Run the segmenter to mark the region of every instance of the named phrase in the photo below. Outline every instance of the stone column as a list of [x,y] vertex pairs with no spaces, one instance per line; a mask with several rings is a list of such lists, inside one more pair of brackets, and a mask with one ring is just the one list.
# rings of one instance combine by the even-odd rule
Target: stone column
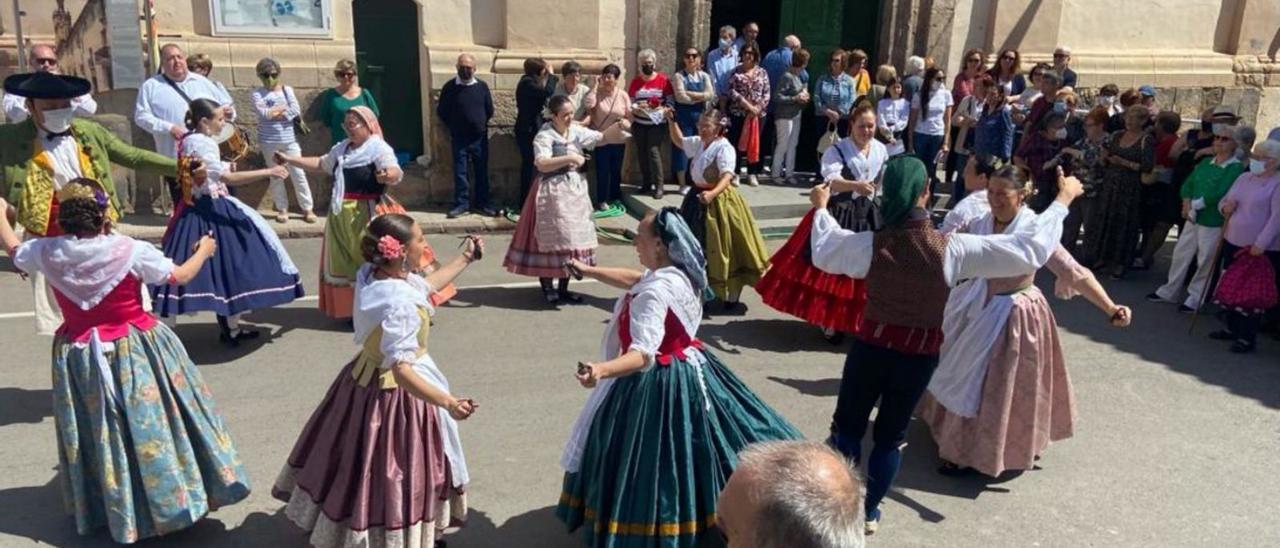
[[[675,51],[682,51],[686,48],[692,46],[702,49],[709,42],[711,4],[710,0],[679,0],[679,25],[676,36]],[[677,59],[673,67],[680,67]]]

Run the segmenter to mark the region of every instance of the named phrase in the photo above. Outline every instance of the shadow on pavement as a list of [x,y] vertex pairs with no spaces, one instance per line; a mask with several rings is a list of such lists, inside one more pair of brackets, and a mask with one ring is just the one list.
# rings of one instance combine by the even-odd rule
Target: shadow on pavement
[[[1197,319],[1194,331],[1189,333],[1191,316],[1175,312],[1174,305],[1147,302],[1143,296],[1162,283],[1167,270],[1166,264],[1158,264],[1158,268],[1143,272],[1135,272],[1122,281],[1105,281],[1106,288],[1116,302],[1132,307],[1134,315],[1133,325],[1125,329],[1112,328],[1103,316],[1081,298],[1065,302],[1055,298],[1051,301],[1061,329],[1113,347],[1119,352],[1134,354],[1144,360],[1160,364],[1171,370],[1192,376],[1203,382],[1224,388],[1233,394],[1252,399],[1272,409],[1280,409],[1280,345],[1270,335],[1260,334],[1258,338],[1258,350],[1249,356],[1228,353],[1228,343],[1210,340],[1207,333],[1222,327],[1220,322],[1211,314],[1203,314]],[[1050,295],[1052,278],[1040,277],[1040,287]],[[1069,367],[1082,365],[1068,353]],[[1072,313],[1064,313],[1071,307],[1083,307]],[[1111,366],[1110,362],[1100,361],[1097,366]]]
[[[907,446],[903,450],[903,458],[901,468],[888,497],[916,511],[922,520],[934,523],[944,520],[945,516],[925,506],[912,498],[905,490],[914,490],[973,500],[984,494],[1009,494],[1012,488],[1001,485],[1021,477],[1024,471],[1009,471],[995,478],[976,473],[967,476],[953,477],[945,476],[937,472],[940,463],[937,446],[933,441],[927,427],[922,421],[913,418],[907,437]],[[870,451],[870,441],[868,440],[865,451]],[[869,425],[869,431],[875,427]]]
[[730,353],[737,353],[736,349],[728,348],[725,344],[759,350],[783,352],[803,351],[845,353],[848,348],[847,344],[832,345],[823,338],[820,329],[797,319],[744,319],[740,316],[722,316],[718,315],[711,318],[715,323],[704,322],[699,329],[699,337],[717,350]]
[[772,381],[792,388],[804,395],[823,397],[834,397],[838,395],[841,381],[840,378],[819,379],[815,380],[791,378],[783,378],[769,375],[768,379]]
[[556,506],[549,506],[512,517],[500,526],[494,523],[485,511],[472,509],[466,527],[444,537],[450,548],[513,546],[536,546],[541,548],[570,547],[581,547],[581,537],[577,534],[568,533],[563,524],[555,515]]
[[[0,534],[28,539],[37,543],[55,546],[99,547],[118,547],[105,526],[83,537],[77,533],[74,518],[65,513],[56,474],[48,483],[40,486],[17,487],[0,491]],[[248,515],[242,524],[230,529],[217,518],[217,512],[212,513],[188,529],[156,538],[146,539],[132,546],[157,547],[178,545],[231,547],[252,546],[303,547],[307,545],[306,536],[284,516],[283,510],[272,514],[258,512]]]
[[0,387],[0,427],[18,423],[33,424],[40,423],[46,418],[52,417],[52,399],[51,390],[45,389],[30,390],[10,387]]
[[[451,302],[456,306],[487,307],[512,310],[533,311],[549,311],[557,308],[544,300],[541,289],[536,287],[505,288],[501,287],[463,289]],[[569,289],[582,296],[585,302],[579,304],[560,304],[559,309],[569,309],[574,307],[589,306],[612,313],[615,298],[604,298],[578,292],[572,282]]]
[[262,323],[280,327],[272,336],[277,338],[295,330],[304,330],[343,333],[353,333],[352,323],[348,320],[331,318],[314,306],[286,306],[253,311],[245,316],[245,320],[251,323]]
[[258,327],[262,333],[258,338],[241,341],[238,347],[230,348],[220,342],[216,324],[183,324],[180,318],[178,326],[174,330],[181,340],[189,356],[197,366],[226,364],[233,362],[250,354],[279,337],[279,333],[267,328],[259,327],[249,322],[245,322],[245,327]]

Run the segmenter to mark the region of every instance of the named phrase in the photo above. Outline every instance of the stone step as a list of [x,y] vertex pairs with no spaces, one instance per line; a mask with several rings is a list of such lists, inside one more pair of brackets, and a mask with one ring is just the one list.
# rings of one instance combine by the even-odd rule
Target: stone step
[[[773,183],[765,178],[758,187],[751,187],[744,184],[736,188],[751,208],[752,215],[759,221],[777,219],[799,219],[809,210],[808,185],[793,186]],[[665,206],[679,207],[685,197],[677,193],[668,191],[662,199],[658,200],[647,194],[638,194],[635,187],[624,188],[624,204],[633,216],[642,217],[649,212]]]

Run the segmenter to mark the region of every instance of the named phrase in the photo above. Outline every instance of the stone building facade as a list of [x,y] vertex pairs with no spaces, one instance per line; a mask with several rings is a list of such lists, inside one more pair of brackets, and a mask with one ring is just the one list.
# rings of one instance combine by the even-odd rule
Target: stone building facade
[[[676,68],[676,52],[687,45],[711,46],[716,26],[759,21],[763,49],[769,50],[783,34],[797,33],[815,53],[835,47],[861,47],[876,61],[901,65],[908,55],[930,55],[954,75],[963,51],[976,47],[991,53],[1010,46],[1022,51],[1025,64],[1049,59],[1056,45],[1070,45],[1085,97],[1106,82],[1128,87],[1151,83],[1159,89],[1158,104],[1194,119],[1201,109],[1222,102],[1236,106],[1245,118],[1265,130],[1280,124],[1280,3],[1273,0],[1153,0],[1129,3],[1098,0],[738,0],[313,0],[326,6],[330,30],[320,37],[215,33],[216,5],[237,0],[155,1],[157,39],[210,55],[215,65],[213,76],[229,88],[246,114],[248,93],[258,84],[253,68],[259,57],[272,56],[282,64],[285,80],[307,101],[332,83],[331,68],[339,58],[355,58],[361,66],[361,81],[379,96],[391,144],[418,160],[408,171],[411,179],[396,194],[411,205],[447,202],[452,193],[448,138],[432,112],[439,89],[453,75],[456,56],[466,51],[477,58],[479,76],[493,88],[498,113],[492,124],[491,170],[497,198],[510,206],[517,192],[518,155],[509,131],[515,115],[514,89],[526,57],[540,56],[557,69],[565,60],[577,60],[592,74],[609,62],[623,66],[626,80],[635,72],[634,53],[646,47],[656,50],[662,70]],[[85,59],[96,39],[85,34],[104,31],[90,24],[95,3],[134,0],[22,0],[29,41],[60,41],[63,67],[89,76],[99,62]],[[101,102],[112,113],[131,116],[133,84],[114,81]],[[6,23],[0,55],[0,75],[15,66],[11,23]],[[329,139],[322,129],[303,142],[308,153],[322,153]],[[150,138],[135,131],[130,137],[143,144]],[[316,195],[326,196],[321,181]]]

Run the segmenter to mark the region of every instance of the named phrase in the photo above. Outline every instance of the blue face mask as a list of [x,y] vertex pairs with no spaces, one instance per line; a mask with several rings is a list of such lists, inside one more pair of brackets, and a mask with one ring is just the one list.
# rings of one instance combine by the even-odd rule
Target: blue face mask
[[1062,101],[1058,101],[1053,104],[1053,109],[1055,113],[1066,114],[1068,110],[1068,107],[1066,103]]
[[733,43],[733,39],[722,38],[718,41],[721,48],[729,48]]

